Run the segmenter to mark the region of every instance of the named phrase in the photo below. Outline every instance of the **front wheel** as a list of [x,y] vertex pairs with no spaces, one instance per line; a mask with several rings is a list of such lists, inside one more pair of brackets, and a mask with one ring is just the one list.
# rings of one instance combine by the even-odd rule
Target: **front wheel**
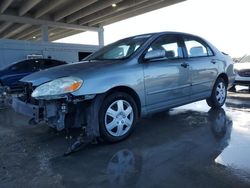
[[122,140],[128,137],[132,132],[135,126],[137,119],[138,115],[138,111],[137,106],[133,98],[129,95],[125,93],[120,92],[116,92],[106,97],[101,107],[99,115],[100,134],[105,141],[112,142],[117,142]]
[[225,103],[227,95],[227,86],[224,80],[225,79],[220,78],[219,77],[216,81],[214,86],[213,89],[211,96],[206,100],[208,105],[213,108],[218,108],[222,107]]

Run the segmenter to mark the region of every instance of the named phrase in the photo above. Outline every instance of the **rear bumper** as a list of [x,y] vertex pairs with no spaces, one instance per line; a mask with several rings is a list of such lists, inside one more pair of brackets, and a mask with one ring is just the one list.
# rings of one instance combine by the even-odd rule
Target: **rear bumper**
[[235,81],[234,84],[235,85],[248,86],[250,86],[250,81]]
[[237,75],[235,79],[234,85],[235,85],[250,86],[250,77],[242,77],[238,75]]

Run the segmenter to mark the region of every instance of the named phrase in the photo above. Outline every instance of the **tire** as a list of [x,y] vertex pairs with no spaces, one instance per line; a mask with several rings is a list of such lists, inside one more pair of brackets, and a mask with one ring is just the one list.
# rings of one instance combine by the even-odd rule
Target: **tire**
[[123,140],[129,136],[133,131],[137,121],[138,117],[138,111],[137,106],[133,98],[129,95],[125,93],[121,92],[116,92],[112,94],[107,96],[104,100],[103,104],[101,106],[99,113],[99,122],[100,134],[101,136],[105,141],[113,143],[116,142]]
[[213,88],[211,96],[206,100],[208,105],[212,108],[218,108],[222,107],[225,103],[227,95],[227,85],[224,79],[222,78],[218,78],[215,83]]

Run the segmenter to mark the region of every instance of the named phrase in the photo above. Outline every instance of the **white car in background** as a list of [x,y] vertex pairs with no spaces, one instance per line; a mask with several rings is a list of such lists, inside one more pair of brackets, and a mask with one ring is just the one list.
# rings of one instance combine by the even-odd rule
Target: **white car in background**
[[234,85],[235,87],[235,85],[248,86],[250,90],[250,55],[247,55],[243,57],[239,62],[234,64],[234,70],[236,74]]

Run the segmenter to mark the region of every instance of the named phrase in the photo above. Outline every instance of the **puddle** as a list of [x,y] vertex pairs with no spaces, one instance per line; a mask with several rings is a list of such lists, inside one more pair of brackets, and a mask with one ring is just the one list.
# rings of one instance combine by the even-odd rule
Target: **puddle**
[[[245,172],[250,175],[250,129],[249,108],[245,110],[241,108],[231,108],[227,105],[223,107],[225,110],[226,116],[229,116],[232,121],[233,125],[230,132],[230,139],[227,140],[227,145],[221,152],[217,158],[215,158],[215,162],[231,169],[239,171]],[[176,109],[181,110],[187,110],[187,109],[205,112],[209,111],[210,108],[207,105],[205,101],[200,101],[202,102],[193,103]],[[218,116],[217,121],[215,118],[214,124],[219,124],[223,121],[223,117]],[[237,87],[237,89],[242,89],[242,87]],[[250,176],[248,176],[248,180],[250,181]]]
[[247,114],[244,112],[231,110],[226,113],[233,118],[233,126],[231,134],[231,138],[228,147],[226,147],[223,151],[215,160],[215,162],[234,169],[241,170],[245,171],[250,173],[250,161],[249,163],[250,155],[250,121],[248,118]]

